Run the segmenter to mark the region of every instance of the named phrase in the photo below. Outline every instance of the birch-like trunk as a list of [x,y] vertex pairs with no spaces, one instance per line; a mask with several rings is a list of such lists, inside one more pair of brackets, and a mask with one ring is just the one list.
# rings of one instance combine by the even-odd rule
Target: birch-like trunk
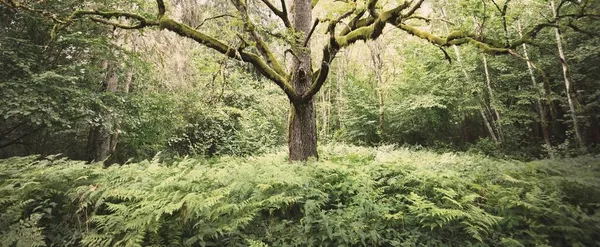
[[[541,127],[547,153],[550,158],[554,160],[554,152],[552,152],[552,147],[548,125],[548,121],[547,119],[545,107],[541,100],[539,96],[536,99],[536,100],[540,122]],[[537,81],[535,76],[533,64],[531,63],[526,44],[522,44],[524,56],[527,61],[528,72],[529,72],[533,87],[536,91],[536,95],[539,94],[537,87]],[[521,38],[523,36],[520,21],[517,24],[517,30]]]
[[371,50],[372,65],[376,78],[376,84],[375,88],[378,100],[378,130],[381,140],[383,140],[385,132],[384,133],[385,110],[385,105],[383,91],[384,83],[383,74],[382,76],[383,70],[383,63],[381,55],[382,50],[378,43],[374,43],[378,41],[372,41],[373,43],[369,46],[370,52]]
[[[500,144],[500,142],[493,128],[490,123],[490,121],[487,116],[484,109],[485,108],[483,104],[480,104],[480,108],[479,110],[485,125],[492,139],[496,144]],[[466,81],[470,82],[472,81],[462,62],[462,59],[461,54],[459,48],[455,45],[452,46],[456,57],[456,60],[464,76]],[[441,11],[443,19],[447,19],[446,12],[444,8],[442,6]],[[450,29],[447,22],[444,22],[446,32],[449,32]]]
[[344,71],[345,73],[344,68],[342,64],[345,60],[346,59],[338,59],[337,67],[336,80],[337,91],[336,100],[336,107],[338,118],[337,116],[338,124],[338,128],[343,128],[344,123],[342,118],[343,114],[344,103],[343,92],[343,81],[345,78],[343,75]]
[[[564,82],[566,90],[566,94],[569,107],[576,139],[580,149],[582,153],[586,152],[585,144],[581,134],[578,122],[577,114],[574,102],[572,95],[572,84],[569,78],[568,71],[568,66],[566,62],[566,58],[563,50],[561,33],[559,29],[555,27],[555,32],[556,42],[563,73]],[[556,18],[557,14],[555,4],[555,0],[551,0],[550,3],[554,18]]]
[[496,107],[493,106],[497,103],[492,86],[491,79],[488,67],[487,58],[485,54],[482,54],[483,63],[486,80],[486,84],[488,92],[488,94],[490,98],[490,107],[494,113],[496,117],[495,126],[497,131],[498,139],[500,142],[504,142],[504,139],[502,131],[500,114]]

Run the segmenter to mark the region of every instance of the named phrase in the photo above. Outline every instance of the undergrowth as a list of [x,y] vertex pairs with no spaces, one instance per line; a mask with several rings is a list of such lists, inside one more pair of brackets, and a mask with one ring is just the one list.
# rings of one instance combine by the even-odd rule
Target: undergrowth
[[56,157],[23,157],[0,160],[0,246],[291,246],[600,246],[600,158],[590,156],[573,159],[536,161],[528,163],[491,159],[481,156],[451,153],[441,154],[388,147],[374,149],[340,145],[322,147],[320,161],[289,165],[283,153],[248,158],[186,159],[168,164],[154,160],[104,168],[99,164],[90,165]]

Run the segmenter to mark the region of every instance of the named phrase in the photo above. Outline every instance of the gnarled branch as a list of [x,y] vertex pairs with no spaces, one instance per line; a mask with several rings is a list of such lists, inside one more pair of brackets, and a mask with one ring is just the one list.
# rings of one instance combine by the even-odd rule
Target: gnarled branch
[[281,0],[282,9],[281,10],[279,9],[268,0],[261,0],[275,15],[279,17],[287,28],[292,28],[292,26],[288,16],[285,0]]

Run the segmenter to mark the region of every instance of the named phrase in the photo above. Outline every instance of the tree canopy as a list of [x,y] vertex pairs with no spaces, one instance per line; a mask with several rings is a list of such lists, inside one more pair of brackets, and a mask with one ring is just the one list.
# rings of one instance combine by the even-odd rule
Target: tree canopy
[[63,0],[0,0],[0,247],[29,246],[596,246],[600,237],[600,27],[600,3],[596,0],[229,0],[85,1]]

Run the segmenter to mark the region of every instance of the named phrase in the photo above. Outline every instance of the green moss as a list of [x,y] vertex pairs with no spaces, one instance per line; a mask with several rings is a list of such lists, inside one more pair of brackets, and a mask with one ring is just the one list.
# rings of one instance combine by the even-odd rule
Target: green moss
[[467,36],[468,35],[461,31],[452,31],[446,38],[446,42],[452,41],[453,40],[462,38],[467,37]]
[[174,32],[181,36],[190,38],[205,46],[213,49],[231,58],[239,59],[240,60],[251,63],[259,72],[282,88],[287,95],[294,98],[296,94],[293,88],[284,77],[285,73],[279,73],[268,65],[265,61],[255,54],[234,49],[235,48],[230,47],[223,42],[207,35],[186,25],[177,22],[168,18],[164,17],[159,20],[160,28],[169,30]]
[[359,40],[366,40],[370,38],[374,31],[374,27],[375,26],[371,25],[370,26],[362,27],[355,30],[351,32],[344,36],[340,36],[335,38],[337,44],[341,47],[346,47],[354,43]]
[[445,40],[430,33],[425,31],[423,31],[411,26],[403,24],[401,24],[397,26],[399,27],[399,28],[414,36],[427,40],[432,43],[443,46],[447,44],[446,40]]
[[181,36],[190,38],[208,47],[216,50],[224,54],[229,54],[236,52],[228,47],[225,43],[214,38],[204,34],[186,25],[177,22],[171,19],[162,17],[159,21],[159,27],[162,29],[166,29],[175,32]]
[[472,39],[471,38],[470,43],[478,48],[484,53],[492,55],[505,54],[509,53],[509,49],[505,48],[501,48],[493,47],[487,44]]
[[318,4],[319,0],[311,0],[311,7],[313,8]]

